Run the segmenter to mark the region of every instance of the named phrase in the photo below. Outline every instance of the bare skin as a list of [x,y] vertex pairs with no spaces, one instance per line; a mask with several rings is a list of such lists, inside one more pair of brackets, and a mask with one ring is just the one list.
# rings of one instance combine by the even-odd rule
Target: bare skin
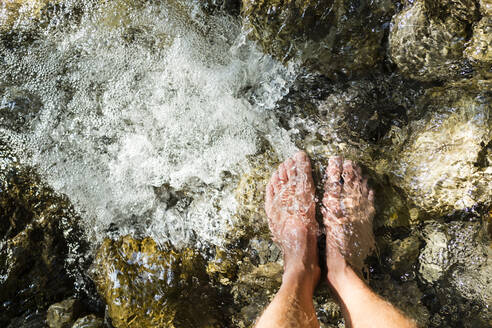
[[[312,299],[314,291],[320,279],[320,269],[318,263],[318,251],[316,243],[319,228],[315,218],[315,202],[314,187],[309,159],[304,152],[299,152],[292,158],[281,164],[268,183],[266,194],[265,207],[274,241],[282,248],[284,256],[284,273],[281,287],[273,300],[255,324],[257,328],[270,327],[319,327]],[[327,280],[339,298],[347,326],[357,328],[371,327],[394,328],[416,327],[415,323],[404,316],[398,310],[371,291],[347,263],[343,254],[351,253],[345,248],[350,246],[352,237],[347,228],[357,223],[359,227],[370,227],[374,213],[374,195],[362,178],[360,169],[350,161],[344,161],[340,158],[331,158],[326,171],[325,193],[323,199],[323,221],[327,235]]]

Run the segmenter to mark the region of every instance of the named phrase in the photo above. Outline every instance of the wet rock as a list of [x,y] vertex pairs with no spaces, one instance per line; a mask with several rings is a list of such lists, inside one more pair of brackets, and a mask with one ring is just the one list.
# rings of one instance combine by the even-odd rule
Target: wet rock
[[484,76],[490,76],[492,68],[492,12],[490,15],[482,18],[473,28],[473,35],[465,51],[465,55]]
[[432,222],[425,226],[423,233],[423,237],[426,244],[419,257],[420,266],[419,271],[421,279],[425,286],[427,307],[431,309],[434,314],[430,321],[430,327],[447,327],[451,326],[474,327],[487,327],[492,317],[492,313],[488,308],[492,295],[492,288],[490,252],[489,241],[487,237],[486,230],[480,219],[471,217],[464,221],[454,221],[447,223]]
[[427,227],[426,231],[424,232],[427,243],[420,256],[420,274],[423,279],[429,282],[433,282],[437,280],[442,276],[449,266],[449,252],[447,247],[448,245],[448,237],[444,231],[435,227]]
[[480,10],[483,16],[492,16],[492,1],[490,0],[480,0]]
[[332,293],[329,286],[326,284],[320,283],[315,292],[314,299],[313,299],[317,316],[319,319],[321,327],[339,327],[344,321],[343,316],[340,305],[336,302],[335,298]]
[[369,2],[345,0],[327,1],[310,0],[298,1],[290,1],[264,0],[260,1],[244,0],[242,9],[244,26],[249,32],[250,37],[258,41],[262,47],[264,51],[283,61],[287,61],[293,58],[300,58],[303,65],[328,76],[334,77],[340,74],[349,76],[356,75],[375,67],[384,56],[384,51],[381,45],[385,26],[394,11],[394,4],[390,1],[373,1]]
[[169,327],[208,327],[217,325],[216,316],[220,312],[215,302],[214,292],[209,285],[209,280],[206,270],[206,263],[200,254],[190,249],[185,249],[179,252],[172,250],[164,250],[153,240],[149,238],[139,240],[126,236],[116,241],[105,239],[98,251],[94,265],[94,280],[100,294],[106,302],[109,316],[116,328],[129,326],[136,327],[150,327],[154,326]]
[[237,17],[240,13],[241,7],[241,0],[204,0],[206,1],[201,1],[201,3],[206,12],[213,13],[217,11],[221,11]]
[[413,281],[400,284],[389,278],[389,276],[384,276],[383,279],[373,280],[370,285],[378,294],[387,300],[410,318],[416,321],[419,327],[427,327],[428,325],[430,314],[428,310],[423,303],[424,294],[422,292],[418,287],[417,283]]
[[[0,226],[0,294],[0,326],[30,321],[35,320],[44,321],[44,312],[49,305],[60,301],[74,294],[75,290],[74,282],[67,271],[72,265],[79,265],[78,259],[74,257],[71,265],[64,263],[70,252],[69,242],[77,230],[76,221],[77,217],[67,199],[57,195],[43,184],[35,172],[16,163],[14,157],[4,158],[5,153],[0,149]],[[69,226],[71,231],[64,231]],[[80,249],[85,249],[81,242]]]
[[[246,233],[252,236],[262,236],[266,237],[270,235],[266,218],[266,214],[264,208],[264,203],[266,186],[272,174],[280,162],[277,154],[268,145],[264,150],[258,154],[249,158],[251,169],[241,176],[237,187],[235,191],[235,198],[238,203],[237,213],[238,217],[238,221],[233,230],[243,230],[243,234]],[[232,237],[237,239],[237,236]]]
[[238,314],[234,316],[233,321],[234,326],[241,327],[250,327],[268,304],[272,300],[281,284],[283,268],[281,264],[273,262],[257,266],[253,265],[247,261],[241,265],[237,280],[232,288],[232,292],[235,302],[240,310]]
[[479,8],[475,0],[424,0],[424,4],[429,14],[434,17],[452,17],[460,20],[466,22],[471,22],[477,19],[479,12]]
[[71,298],[58,303],[53,304],[48,308],[46,320],[47,323],[50,328],[67,328],[71,327],[74,322],[80,314],[82,310],[81,305],[78,300]]
[[10,30],[13,27],[21,26],[30,23],[31,20],[40,18],[42,11],[50,4],[58,3],[61,0],[8,0],[1,3],[0,8],[0,33]]
[[80,318],[75,321],[75,322],[72,326],[72,328],[104,328],[104,324],[103,319],[100,318],[92,314]]
[[402,150],[395,158],[394,183],[404,190],[412,202],[426,211],[441,214],[473,206],[478,203],[489,204],[492,194],[492,170],[491,163],[480,160],[481,155],[489,143],[492,137],[490,113],[491,109],[490,84],[486,81],[473,80],[453,83],[449,85],[428,90],[423,97],[421,106],[428,111],[424,118],[411,122],[409,128],[411,133]]
[[[456,8],[455,1],[431,1],[418,0],[393,17],[389,38],[389,52],[391,59],[402,73],[411,78],[422,81],[428,81],[454,78],[460,75],[465,69],[463,62],[463,53],[467,39],[467,22],[461,19],[468,18],[468,11],[473,13],[475,6],[473,1],[456,1],[462,5]],[[446,14],[446,11],[440,10],[444,4],[454,15]]]
[[416,235],[412,235],[403,239],[397,239],[391,243],[390,267],[394,275],[402,280],[413,279],[416,268],[417,261],[419,256],[421,241]]
[[26,91],[11,86],[9,87],[0,85],[0,127],[5,127],[13,130],[17,132],[23,132],[30,128],[32,122],[36,117],[42,106],[40,99],[34,95]]

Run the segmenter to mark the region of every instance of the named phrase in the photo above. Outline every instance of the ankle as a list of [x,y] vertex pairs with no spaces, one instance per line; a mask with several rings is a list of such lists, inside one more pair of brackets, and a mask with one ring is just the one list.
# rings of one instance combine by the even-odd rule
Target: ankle
[[303,289],[314,291],[315,288],[320,280],[321,272],[319,265],[315,264],[305,265],[301,263],[299,264],[291,265],[286,267],[283,274],[282,279],[282,284],[285,284],[303,286]]
[[338,249],[331,247],[327,247],[327,257],[326,261],[327,267],[327,278],[329,283],[333,285],[343,279],[350,272],[351,268],[348,264],[343,256]]

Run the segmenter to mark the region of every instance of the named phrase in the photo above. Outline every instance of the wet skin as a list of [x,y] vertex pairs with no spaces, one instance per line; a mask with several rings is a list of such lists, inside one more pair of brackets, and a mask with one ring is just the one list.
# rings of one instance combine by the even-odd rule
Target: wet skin
[[[298,152],[295,156],[282,163],[269,181],[266,191],[265,208],[270,229],[274,240],[282,249],[284,256],[284,272],[280,289],[271,303],[257,321],[256,327],[319,327],[312,299],[314,291],[320,279],[320,273],[317,244],[317,237],[320,232],[315,216],[316,203],[314,183],[312,178],[310,160],[304,152]],[[406,318],[396,309],[371,291],[347,263],[343,254],[350,254],[352,227],[364,228],[369,244],[373,242],[372,229],[372,218],[374,214],[374,194],[363,177],[360,168],[350,161],[338,157],[330,158],[326,173],[325,191],[322,202],[323,222],[327,237],[326,247],[327,280],[340,301],[347,327],[415,327],[414,323]]]

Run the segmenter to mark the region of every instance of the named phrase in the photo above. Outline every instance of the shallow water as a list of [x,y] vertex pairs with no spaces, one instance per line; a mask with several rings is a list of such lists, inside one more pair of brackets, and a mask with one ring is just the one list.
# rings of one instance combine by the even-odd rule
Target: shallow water
[[[69,22],[56,33],[47,28],[44,36],[29,45],[3,50],[2,71],[3,108],[14,114],[3,119],[1,133],[21,154],[22,161],[36,167],[46,180],[55,190],[68,196],[85,218],[84,224],[88,238],[100,243],[111,227],[112,236],[130,234],[150,235],[162,243],[169,241],[178,246],[189,245],[192,231],[202,243],[220,244],[222,235],[234,212],[235,202],[230,191],[239,174],[247,168],[245,157],[258,151],[259,136],[268,138],[278,151],[289,154],[294,148],[282,129],[277,127],[269,109],[289,90],[289,85],[296,74],[294,66],[286,67],[259,52],[241,33],[239,22],[228,16],[205,16],[194,3],[176,3],[149,5],[139,8],[131,8],[129,3],[121,2],[123,8],[101,7],[102,14],[92,10],[82,15],[79,22]],[[186,193],[185,206],[170,206],[166,203],[169,193]],[[114,10],[119,10],[124,19],[107,21]],[[37,111],[33,113],[30,104],[38,103]],[[230,176],[229,181],[222,179],[226,175]]]
[[[463,99],[477,102],[472,111],[456,111],[457,115],[440,114],[435,104],[422,104],[422,96],[440,83],[420,83],[403,78],[387,61],[378,71],[358,79],[331,79],[305,71],[297,57],[284,64],[262,52],[242,28],[240,18],[218,10],[205,9],[195,0],[159,2],[117,0],[112,2],[66,0],[44,7],[40,1],[9,25],[10,32],[3,31],[0,47],[0,146],[8,145],[22,166],[33,167],[44,183],[61,195],[66,195],[76,211],[83,241],[71,241],[66,264],[83,263],[73,274],[84,271],[104,239],[130,235],[136,238],[150,237],[165,248],[200,248],[207,260],[220,253],[215,248],[233,252],[245,250],[249,262],[239,268],[238,281],[247,286],[250,272],[260,273],[257,283],[269,293],[275,290],[280,254],[265,234],[262,207],[262,184],[276,163],[305,148],[313,160],[314,177],[320,193],[324,166],[329,155],[340,154],[364,163],[379,198],[375,223],[377,254],[367,260],[373,288],[419,320],[433,327],[459,326],[480,327],[490,323],[492,294],[489,236],[490,216],[485,205],[475,204],[490,192],[489,146],[480,143],[471,148],[467,144],[491,137],[490,99],[480,93]],[[414,170],[406,169],[443,141],[434,139],[433,132],[456,123],[462,124],[452,133],[441,137],[455,140]],[[323,291],[317,295],[318,315],[327,327],[341,327],[340,317],[330,319],[329,292]],[[254,318],[269,297],[252,287],[251,299],[242,301],[245,315]],[[231,294],[246,297],[249,289],[237,285]],[[237,246],[231,243],[231,231],[243,233]],[[94,293],[83,278],[76,276],[81,289]],[[405,153],[400,150],[409,139],[417,145]],[[258,183],[248,195],[248,174]],[[246,189],[248,212],[240,198],[241,188]],[[10,20],[5,11],[0,11],[0,24]],[[441,104],[453,110],[460,102]],[[460,179],[467,180],[459,188],[453,184]],[[243,230],[258,232],[257,236],[246,235]],[[446,215],[433,210],[446,207]],[[1,171],[7,167],[2,154]],[[442,191],[437,202],[432,196]],[[35,9],[41,5],[41,17]],[[411,134],[417,130],[421,139]],[[483,157],[480,164],[475,153]]]

